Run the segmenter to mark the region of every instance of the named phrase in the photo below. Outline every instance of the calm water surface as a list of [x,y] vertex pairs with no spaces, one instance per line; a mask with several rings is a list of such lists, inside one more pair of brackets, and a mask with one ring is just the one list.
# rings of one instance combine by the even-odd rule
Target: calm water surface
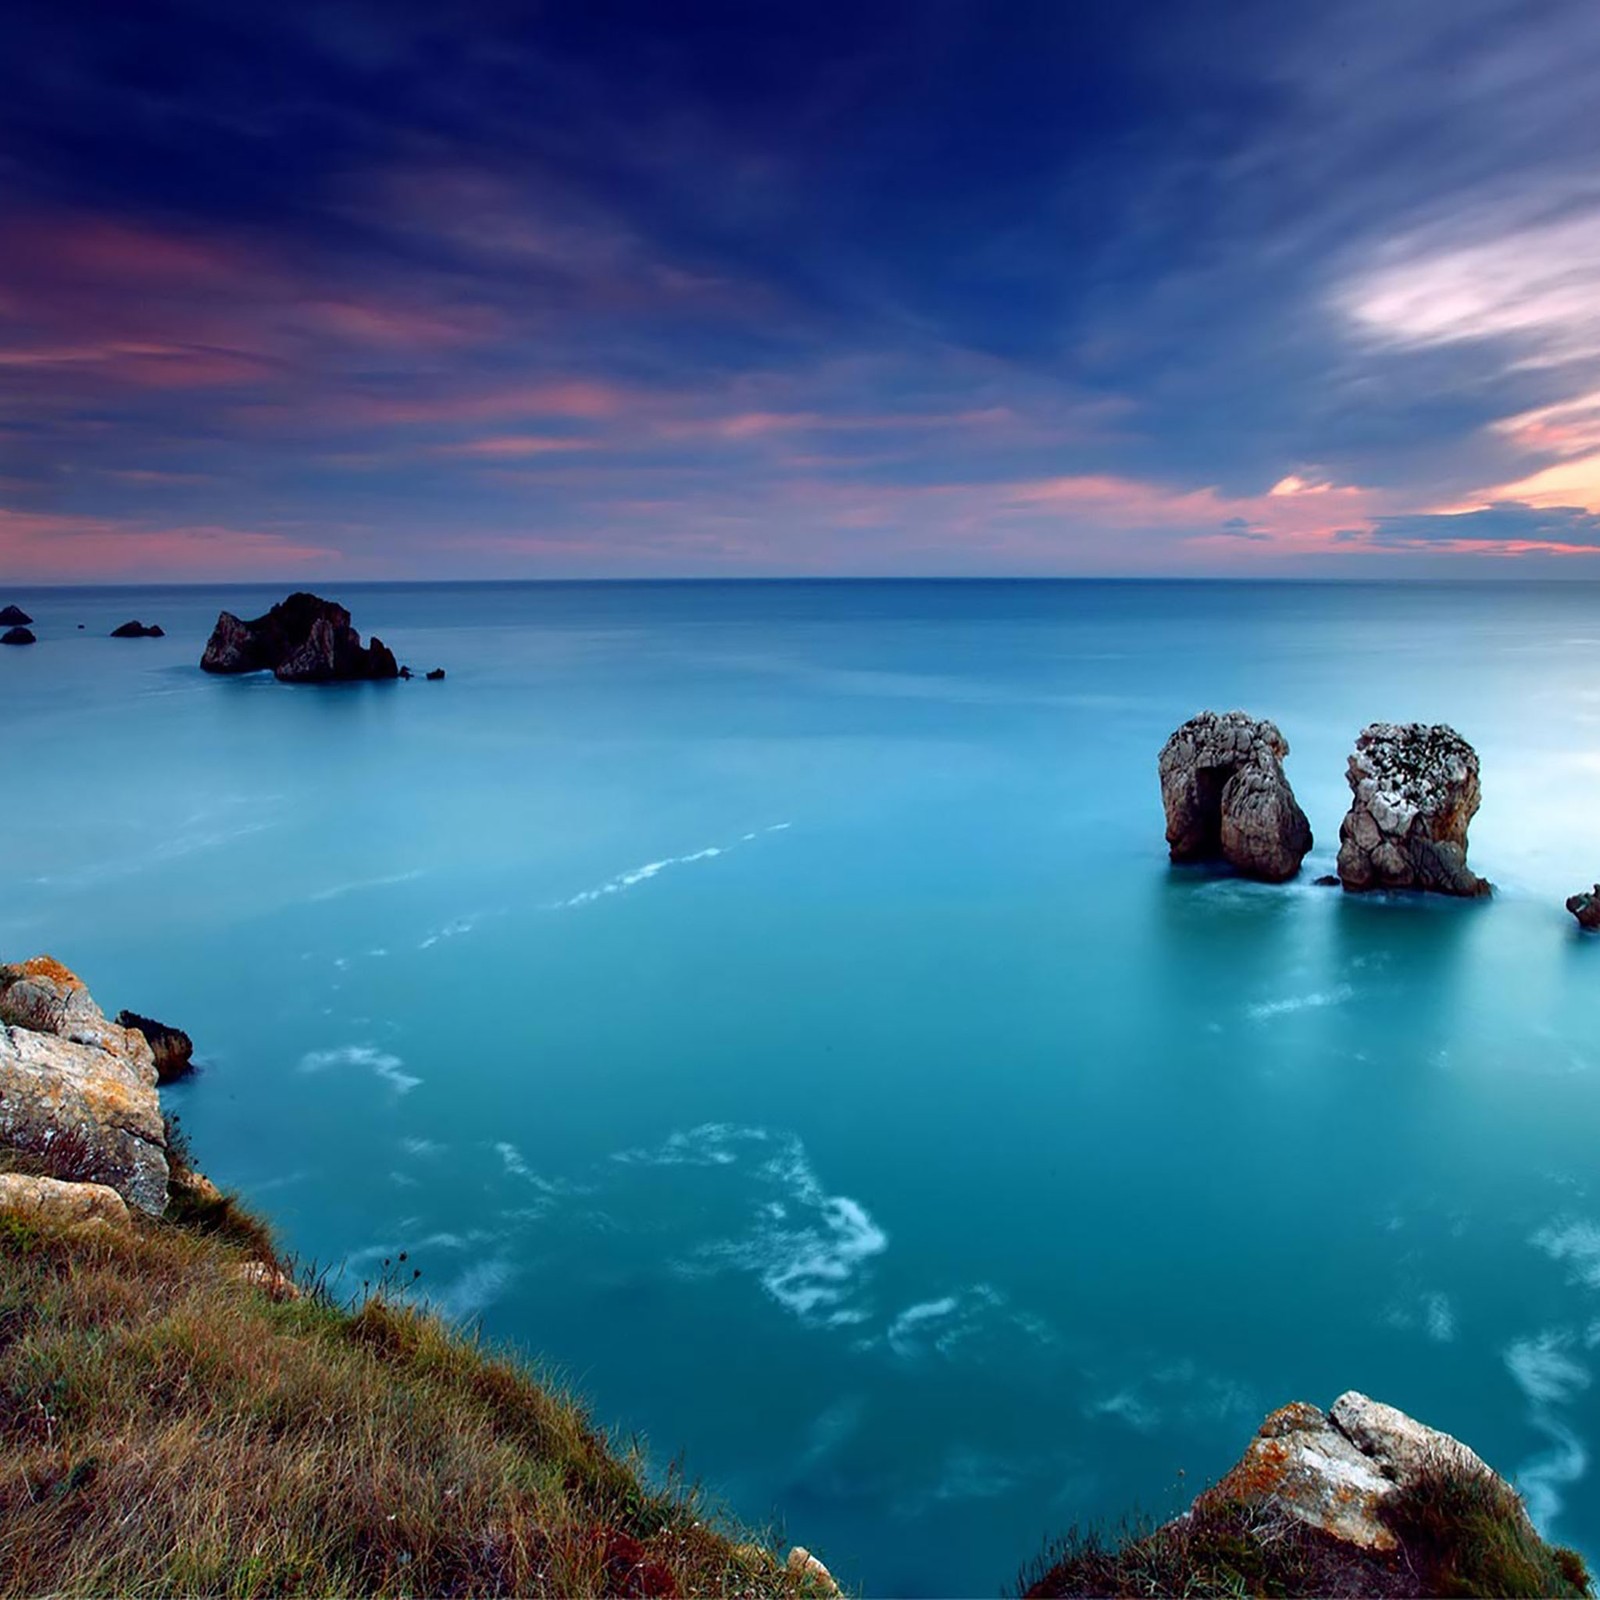
[[[1590,587],[806,583],[343,588],[358,625],[448,681],[312,690],[202,676],[195,663],[219,606],[254,615],[276,595],[246,589],[6,592],[36,616],[37,648],[0,653],[7,737],[0,794],[0,955],[50,950],[84,973],[101,1002],[169,1017],[196,1036],[205,1071],[169,1094],[210,1174],[268,1210],[301,1257],[343,1264],[351,1288],[406,1247],[436,1304],[553,1363],[662,1464],[676,1455],[746,1519],[776,1521],[870,1593],[996,1593],[1051,1530],[1135,1507],[1166,1514],[1232,1461],[1265,1409],[1357,1387],[1460,1434],[1521,1484],[1546,1530],[1599,1554],[1600,1320],[1600,943],[1580,940],[1560,901],[1600,875],[1600,621]],[[1310,884],[1332,864],[1353,736],[1373,718],[1449,720],[1478,746],[1485,776],[1471,859],[1501,890],[1492,904],[1353,900]],[[1318,842],[1299,883],[1275,889],[1167,866],[1154,761],[1168,731],[1205,705],[1275,717]],[[166,626],[163,642],[103,638],[130,615]]]

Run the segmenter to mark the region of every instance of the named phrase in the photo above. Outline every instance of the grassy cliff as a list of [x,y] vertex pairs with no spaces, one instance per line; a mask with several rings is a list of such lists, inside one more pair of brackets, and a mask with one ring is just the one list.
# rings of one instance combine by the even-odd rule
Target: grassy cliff
[[267,1231],[238,1206],[203,1190],[188,1192],[165,1220],[51,1226],[15,1213],[0,1214],[0,1591],[7,1595],[325,1594],[398,1595],[793,1595],[828,1592],[817,1577],[792,1571],[681,1490],[648,1487],[637,1462],[614,1450],[567,1393],[431,1315],[382,1292],[346,1308],[315,1292],[301,1293],[261,1262]]

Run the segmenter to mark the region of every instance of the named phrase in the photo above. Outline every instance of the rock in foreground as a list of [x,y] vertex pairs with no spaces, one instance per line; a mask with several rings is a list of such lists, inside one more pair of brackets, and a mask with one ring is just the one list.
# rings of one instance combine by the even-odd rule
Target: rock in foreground
[[0,638],[0,645],[7,645],[18,646],[31,645],[37,642],[36,636],[27,626],[15,626],[8,629]]
[[217,674],[241,674],[269,670],[283,682],[320,683],[398,678],[398,665],[392,652],[376,636],[364,647],[345,607],[302,591],[292,595],[255,620],[247,621],[222,611],[201,660],[202,669]]
[[156,1090],[157,1074],[151,1049],[142,1033],[108,1021],[75,974],[49,957],[41,956],[19,964],[0,966],[0,1142],[43,1163],[56,1179],[109,1185],[131,1206],[157,1216],[165,1210],[168,1197],[166,1135]]
[[1565,903],[1566,910],[1575,917],[1580,927],[1587,931],[1600,931],[1600,882],[1590,891],[1583,891],[1568,898]]
[[0,626],[25,626],[32,623],[33,618],[14,604],[9,604],[0,609]]
[[1289,745],[1274,723],[1236,711],[1220,714],[1206,711],[1182,725],[1166,742],[1158,762],[1170,854],[1175,863],[1223,859],[1244,875],[1274,883],[1294,877],[1313,842],[1309,823],[1295,799],[1282,766]]
[[158,625],[146,625],[136,620],[131,620],[113,630],[110,637],[119,639],[136,638],[164,638],[164,630]]
[[1468,826],[1480,803],[1479,762],[1473,747],[1448,725],[1373,723],[1363,731],[1349,760],[1347,776],[1354,798],[1341,827],[1337,871],[1345,890],[1355,892],[1384,889],[1415,889],[1466,897],[1487,895],[1492,887],[1467,867]]
[[1467,1446],[1395,1409],[1352,1391],[1341,1396],[1328,1413],[1300,1401],[1268,1416],[1236,1466],[1173,1520],[1112,1549],[1094,1537],[1068,1539],[1064,1555],[1026,1587],[1029,1596],[1271,1594],[1284,1596],[1587,1595],[1593,1592],[1581,1556],[1543,1543],[1517,1493]]

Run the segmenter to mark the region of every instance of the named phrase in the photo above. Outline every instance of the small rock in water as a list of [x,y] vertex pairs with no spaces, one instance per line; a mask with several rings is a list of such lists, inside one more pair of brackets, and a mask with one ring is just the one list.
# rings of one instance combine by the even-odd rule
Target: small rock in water
[[36,637],[30,629],[24,626],[14,626],[0,636],[0,644],[16,646],[31,645],[37,642]]
[[1600,882],[1590,891],[1583,891],[1568,898],[1565,903],[1566,910],[1575,917],[1580,927],[1587,931],[1600,931]]
[[1314,886],[1325,887],[1339,887],[1341,881],[1336,874],[1324,874],[1314,879]]
[[164,630],[158,625],[147,626],[134,619],[113,630],[110,637],[123,639],[136,638],[164,638]]
[[404,665],[399,668],[398,676],[403,680],[411,680],[414,676],[411,668],[407,665]]
[[434,681],[442,681],[446,676],[444,668],[436,668],[426,673],[426,680],[431,682]]
[[194,1044],[186,1032],[124,1009],[117,1014],[116,1025],[126,1029],[136,1029],[143,1034],[153,1054],[159,1084],[166,1084],[189,1074],[193,1070],[192,1053]]
[[31,623],[34,619],[14,604],[9,604],[0,609],[0,625],[11,626],[25,626]]

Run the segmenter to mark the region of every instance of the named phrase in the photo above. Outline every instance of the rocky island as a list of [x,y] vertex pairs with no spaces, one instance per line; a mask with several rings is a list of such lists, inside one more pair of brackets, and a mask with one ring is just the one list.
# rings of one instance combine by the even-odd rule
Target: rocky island
[[0,609],[0,626],[10,627],[15,626],[28,626],[34,619],[20,608],[13,604],[9,604]]
[[0,634],[0,645],[22,646],[35,644],[37,640],[33,632],[26,626],[18,625],[8,629],[4,634]]
[[146,625],[136,620],[131,620],[113,630],[110,637],[120,639],[145,638],[161,638],[165,636],[164,631],[160,625]]
[[280,681],[291,683],[325,683],[399,678],[399,668],[393,653],[375,636],[364,646],[347,610],[340,604],[300,591],[272,607],[266,614],[247,622],[226,611],[220,614],[200,663],[206,672],[229,675],[271,670]]
[[1479,762],[1474,748],[1451,727],[1443,725],[1373,723],[1362,732],[1349,759],[1347,777],[1352,793],[1352,805],[1341,825],[1337,872],[1345,890],[1414,889],[1465,897],[1487,896],[1492,887],[1467,867],[1467,829],[1480,804]]
[[1274,723],[1237,711],[1220,714],[1206,710],[1181,726],[1169,738],[1160,755],[1158,765],[1171,859],[1175,862],[1225,861],[1244,876],[1279,883],[1295,876],[1313,841],[1310,827],[1282,768],[1290,746]]

